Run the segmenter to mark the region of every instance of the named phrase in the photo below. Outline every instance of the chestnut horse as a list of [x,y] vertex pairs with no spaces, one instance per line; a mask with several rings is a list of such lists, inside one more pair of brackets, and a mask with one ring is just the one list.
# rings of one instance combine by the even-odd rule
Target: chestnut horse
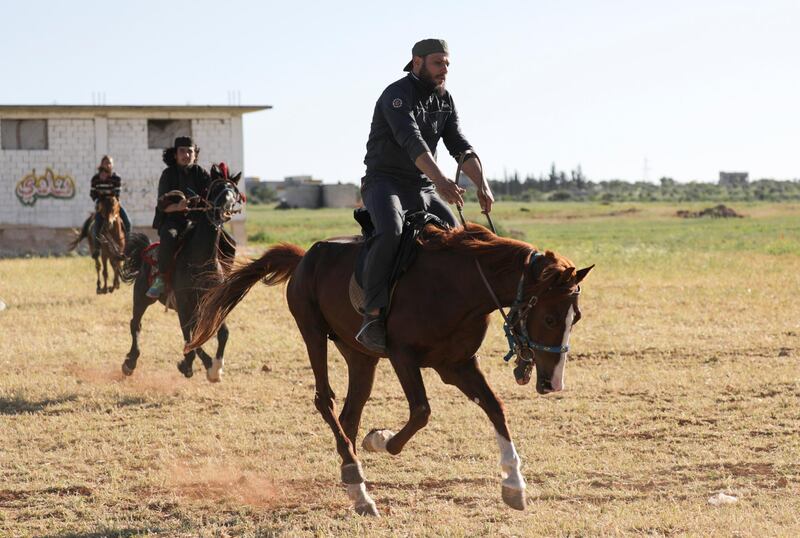
[[[428,225],[419,241],[421,249],[414,264],[397,283],[387,319],[387,354],[407,398],[410,414],[408,421],[396,434],[387,430],[372,430],[361,444],[366,451],[384,451],[397,456],[415,433],[426,425],[431,413],[420,368],[433,368],[445,383],[454,385],[483,409],[494,426],[501,455],[503,501],[519,510],[525,509],[525,481],[520,471],[520,460],[507,426],[503,405],[480,370],[476,354],[486,334],[491,313],[501,305],[512,307],[508,320],[516,339],[522,332],[530,368],[535,362],[537,391],[541,394],[562,390],[570,329],[581,318],[578,304],[579,284],[593,267],[577,270],[569,260],[553,252],[539,252],[527,243],[496,236],[482,226],[471,224],[446,231]],[[371,392],[379,356],[362,347],[354,338],[362,318],[350,303],[348,287],[361,244],[326,241],[316,243],[306,252],[296,245],[281,244],[266,251],[261,258],[239,268],[205,296],[199,308],[199,317],[188,350],[204,343],[255,283],[262,279],[268,286],[287,281],[287,302],[305,342],[315,378],[315,405],[333,432],[342,461],[341,476],[357,514],[378,515],[376,505],[365,489],[363,471],[356,453],[356,441],[363,408]],[[337,419],[333,392],[329,384],[326,339],[331,338],[347,362],[349,377],[348,391],[342,412]],[[516,376],[521,385],[530,380],[530,369]]]
[[[94,213],[88,219],[77,238],[70,243],[69,250],[74,250],[83,238],[87,238],[90,252],[94,252],[96,247],[99,246],[100,256],[94,259],[97,276],[96,285],[96,294],[111,293],[120,287],[120,278],[121,264],[126,241],[124,228],[120,214],[120,205],[118,199],[114,196],[101,196],[97,203],[97,211],[101,220],[101,226],[99,235],[100,245],[94,245],[95,240],[92,231],[94,224]],[[114,275],[112,285],[108,286],[108,267],[109,261]],[[102,259],[102,267],[103,285],[101,288],[101,257]]]

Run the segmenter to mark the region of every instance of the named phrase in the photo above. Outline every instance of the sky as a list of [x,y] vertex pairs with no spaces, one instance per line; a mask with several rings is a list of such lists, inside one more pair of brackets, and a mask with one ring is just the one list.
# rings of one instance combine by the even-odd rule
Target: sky
[[[272,105],[273,109],[244,116],[245,175],[275,180],[289,175],[312,175],[327,182],[358,182],[364,171],[363,158],[375,101],[387,85],[402,77],[414,41],[432,36],[448,40],[451,64],[447,85],[458,108],[463,131],[480,156],[489,178],[546,174],[552,164],[566,172],[580,165],[588,179],[658,180],[662,175],[681,181],[716,181],[719,171],[748,171],[751,178],[800,179],[800,3],[796,0],[672,0],[589,0],[341,2],[163,1],[112,2],[80,0],[57,2],[0,0],[0,104],[92,104],[93,92],[103,92],[106,104],[228,104],[231,92],[237,92],[242,105]],[[450,177],[455,173],[455,164],[440,142],[439,163]]]

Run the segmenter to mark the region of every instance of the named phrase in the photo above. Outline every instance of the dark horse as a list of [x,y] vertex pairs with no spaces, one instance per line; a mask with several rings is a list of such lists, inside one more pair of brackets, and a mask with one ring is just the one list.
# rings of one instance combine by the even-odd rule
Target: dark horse
[[[567,259],[549,251],[542,254],[524,242],[498,237],[482,226],[472,224],[446,231],[427,226],[420,241],[421,249],[412,267],[397,283],[387,321],[388,355],[409,403],[410,419],[396,434],[387,430],[373,430],[364,438],[363,449],[399,454],[412,435],[427,424],[430,410],[420,368],[434,368],[445,383],[454,385],[482,408],[494,425],[501,455],[503,501],[515,509],[525,509],[525,482],[520,470],[520,461],[507,426],[503,405],[481,372],[476,354],[485,336],[491,313],[499,308],[493,297],[503,306],[512,306],[510,322],[515,331],[524,333],[528,358],[535,363],[538,393],[561,391],[570,330],[580,317],[578,304],[579,284],[592,268],[578,269]],[[255,283],[262,279],[268,286],[289,280],[287,291],[288,304],[306,344],[315,379],[315,406],[333,431],[342,461],[342,478],[357,513],[377,515],[376,506],[364,487],[364,477],[355,446],[363,407],[370,394],[379,357],[364,348],[353,338],[362,319],[351,305],[347,290],[359,248],[357,243],[318,242],[306,253],[296,245],[282,244],[266,251],[261,258],[232,272],[221,285],[204,296],[190,349],[205,342]],[[336,418],[334,395],[328,379],[326,340],[331,338],[347,362],[349,376],[348,391],[341,414]],[[530,380],[530,362],[526,374],[516,376],[521,385]]]
[[[190,340],[195,321],[195,313],[201,294],[208,288],[221,280],[223,271],[229,269],[235,254],[235,244],[230,236],[222,230],[222,226],[240,206],[242,198],[236,186],[242,173],[231,178],[223,177],[219,169],[214,164],[211,171],[211,182],[206,196],[192,209],[191,228],[185,235],[185,241],[177,254],[167,292],[157,300],[177,311],[185,343]],[[145,234],[132,234],[126,249],[122,277],[125,282],[133,284],[133,308],[130,326],[132,345],[122,365],[124,375],[131,375],[136,367],[140,353],[138,341],[142,318],[147,308],[156,301],[146,295],[152,266],[144,262],[143,252],[151,243]],[[186,378],[193,375],[192,364],[196,354],[201,358],[209,381],[217,383],[221,379],[224,352],[229,333],[225,324],[221,324],[217,333],[218,344],[216,355],[213,359],[202,348],[186,353],[176,367]],[[167,295],[171,289],[174,294],[174,301]]]
[[[96,292],[100,294],[111,293],[120,287],[120,268],[126,244],[125,233],[120,214],[120,207],[118,199],[113,196],[101,196],[97,204],[97,212],[100,216],[101,226],[99,235],[100,245],[94,245],[95,240],[91,231],[94,224],[95,213],[91,215],[84,224],[80,233],[69,245],[69,250],[74,250],[83,239],[87,237],[90,252],[95,252],[95,247],[99,247],[100,257],[94,259],[97,276],[96,285]],[[110,261],[114,276],[112,286],[108,286],[108,265]],[[101,287],[100,277],[101,273],[101,258],[102,264],[103,287]]]

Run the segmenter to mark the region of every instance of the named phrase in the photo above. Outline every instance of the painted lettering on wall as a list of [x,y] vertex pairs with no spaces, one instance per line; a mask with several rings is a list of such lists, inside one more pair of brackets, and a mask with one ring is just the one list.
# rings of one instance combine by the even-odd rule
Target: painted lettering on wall
[[67,175],[56,174],[49,166],[43,176],[37,176],[35,169],[29,174],[23,177],[17,184],[15,190],[15,194],[23,205],[33,206],[37,199],[49,197],[63,199],[70,199],[74,197],[75,193],[75,184],[73,178]]

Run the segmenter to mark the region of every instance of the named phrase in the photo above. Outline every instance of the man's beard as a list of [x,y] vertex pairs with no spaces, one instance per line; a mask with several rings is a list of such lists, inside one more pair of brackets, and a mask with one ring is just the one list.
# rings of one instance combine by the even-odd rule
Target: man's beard
[[426,63],[423,63],[420,69],[419,75],[419,79],[427,86],[432,90],[435,90],[441,96],[443,96],[446,90],[445,83],[438,84],[432,76],[430,72],[427,68]]

